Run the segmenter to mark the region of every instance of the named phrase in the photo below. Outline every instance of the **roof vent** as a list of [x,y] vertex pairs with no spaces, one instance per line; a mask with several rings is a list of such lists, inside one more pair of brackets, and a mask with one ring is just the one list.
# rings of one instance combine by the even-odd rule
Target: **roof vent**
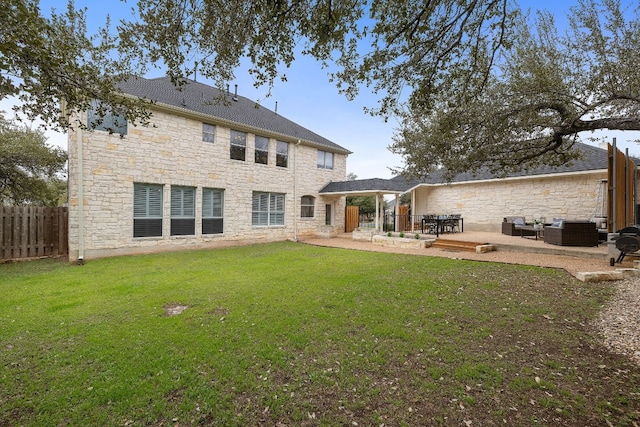
[[239,85],[235,84],[235,93],[233,99],[232,97],[233,101],[238,101],[237,90],[238,90],[238,86]]

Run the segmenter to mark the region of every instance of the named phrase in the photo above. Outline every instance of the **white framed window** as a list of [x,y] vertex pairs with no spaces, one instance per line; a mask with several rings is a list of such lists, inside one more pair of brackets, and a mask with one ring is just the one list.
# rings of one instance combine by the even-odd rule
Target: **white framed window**
[[246,155],[246,142],[247,134],[244,132],[233,130],[231,130],[230,137],[231,137],[230,154],[230,159],[245,161]]
[[171,186],[171,236],[182,235],[195,235],[195,187]]
[[315,197],[309,195],[301,196],[301,211],[300,216],[303,218],[314,218],[315,202]]
[[279,193],[253,192],[252,201],[252,225],[257,226],[265,226],[284,225],[285,207],[285,194]]
[[216,129],[215,125],[207,124],[208,123],[203,123],[202,130],[202,140],[205,142],[214,143],[215,141],[215,133]]
[[223,215],[224,209],[224,190],[211,188],[203,188],[202,193],[202,234],[219,234],[223,233],[224,227]]
[[255,163],[264,164],[268,164],[269,142],[269,138],[257,135],[255,137]]
[[288,159],[289,143],[281,141],[277,141],[276,146],[276,166],[281,167],[288,167]]
[[322,151],[323,150],[318,150],[317,165],[318,168],[329,169],[333,169],[334,161],[334,153]]
[[87,112],[87,128],[96,130],[105,131],[112,133],[117,133],[121,135],[126,135],[128,131],[128,124],[124,111],[119,111],[102,104],[101,100],[95,100],[91,101],[89,110]]
[[133,237],[162,237],[163,208],[163,186],[158,184],[134,183],[133,230]]

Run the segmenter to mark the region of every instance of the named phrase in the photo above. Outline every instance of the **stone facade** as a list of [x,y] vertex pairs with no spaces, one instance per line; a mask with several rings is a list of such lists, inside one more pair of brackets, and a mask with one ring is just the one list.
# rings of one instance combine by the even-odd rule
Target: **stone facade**
[[464,220],[464,230],[499,232],[504,216],[524,216],[528,219],[543,217],[549,222],[555,217],[570,219],[590,219],[598,209],[598,198],[601,180],[607,179],[607,170],[569,174],[563,174],[483,181],[436,185],[427,185],[419,187],[415,190],[415,214],[461,214]]
[[[346,154],[334,153],[334,169],[317,168],[318,147],[280,135],[260,134],[269,138],[268,165],[254,162],[254,137],[259,131],[238,126],[236,130],[247,132],[246,156],[244,161],[230,159],[230,127],[205,118],[166,108],[154,110],[150,126],[130,126],[125,137],[102,131],[73,130],[69,134],[69,260],[156,251],[223,246],[233,244],[285,240],[307,235],[333,235],[344,227],[345,198],[341,196],[323,197],[317,193],[327,182],[346,180]],[[134,183],[159,184],[163,185],[163,232],[161,237],[133,238],[133,219]],[[195,236],[171,236],[171,186],[195,187],[196,194]],[[282,226],[252,226],[252,195],[254,191],[285,194],[285,220]],[[224,189],[223,233],[203,235],[201,231],[202,188]],[[315,197],[314,217],[301,219],[300,198],[306,195]],[[287,142],[289,146],[287,167],[276,166],[276,140]],[[215,125],[215,142],[203,142],[203,121]],[[326,216],[327,205],[331,211],[328,227]]]

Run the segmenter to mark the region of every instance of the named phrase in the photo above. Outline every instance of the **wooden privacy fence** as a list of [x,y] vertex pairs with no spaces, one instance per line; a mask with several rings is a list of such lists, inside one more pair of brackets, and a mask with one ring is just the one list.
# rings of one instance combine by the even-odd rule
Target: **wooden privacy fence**
[[0,207],[0,260],[62,256],[66,256],[68,252],[68,209],[64,207]]

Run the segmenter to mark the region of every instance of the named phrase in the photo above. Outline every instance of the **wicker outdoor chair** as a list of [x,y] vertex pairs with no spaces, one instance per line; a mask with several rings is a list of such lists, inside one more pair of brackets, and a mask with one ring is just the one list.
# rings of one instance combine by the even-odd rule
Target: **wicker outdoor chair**
[[536,232],[529,230],[520,230],[518,227],[522,225],[526,225],[525,216],[513,216],[504,218],[502,225],[502,234],[513,236],[534,236]]

